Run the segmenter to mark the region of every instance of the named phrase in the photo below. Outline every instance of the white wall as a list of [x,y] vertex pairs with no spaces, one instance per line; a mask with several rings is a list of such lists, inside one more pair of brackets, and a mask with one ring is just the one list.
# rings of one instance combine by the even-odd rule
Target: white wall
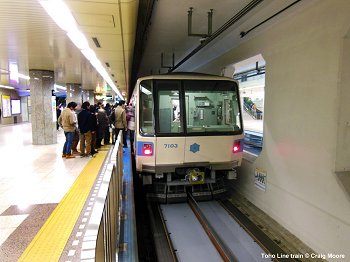
[[[344,39],[350,28],[350,0],[322,0],[316,1],[295,13],[285,17],[258,35],[250,39],[238,47],[199,69],[203,72],[219,73],[223,67],[261,53],[266,62],[265,114],[264,125],[264,146],[262,154],[252,163],[245,160],[239,172],[240,176],[237,187],[248,199],[275,219],[316,251],[326,253],[333,252],[347,255],[346,261],[350,261],[350,199],[345,186],[335,172],[335,167],[338,135],[341,72],[350,72],[350,63],[342,62],[344,44]],[[267,189],[265,193],[254,186],[254,168],[261,168],[267,172]],[[350,138],[350,128],[342,127],[343,136]],[[342,96],[349,91],[349,87],[342,89]],[[341,175],[350,176],[349,172]],[[347,156],[350,164],[350,155]],[[350,101],[345,102],[350,106]]]

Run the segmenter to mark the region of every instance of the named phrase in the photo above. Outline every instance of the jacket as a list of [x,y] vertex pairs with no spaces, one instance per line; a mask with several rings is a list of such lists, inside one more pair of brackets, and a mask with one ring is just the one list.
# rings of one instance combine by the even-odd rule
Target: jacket
[[64,132],[74,132],[75,130],[76,119],[74,115],[74,112],[69,108],[65,108],[62,112],[58,120],[59,125],[63,128]]
[[81,133],[86,133],[92,129],[91,124],[92,126],[91,116],[90,112],[84,109],[78,114],[78,124],[80,132]]
[[120,106],[119,106],[115,109],[114,114],[115,112],[115,121],[114,126],[117,128],[122,129],[126,129],[127,127],[126,114],[125,109],[124,109]]

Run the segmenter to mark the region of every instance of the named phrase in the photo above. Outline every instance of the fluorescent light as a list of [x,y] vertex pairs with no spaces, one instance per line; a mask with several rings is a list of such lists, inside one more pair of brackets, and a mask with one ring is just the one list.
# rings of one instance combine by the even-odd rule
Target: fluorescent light
[[81,50],[82,53],[86,58],[87,59],[90,61],[96,59],[97,59],[96,55],[92,49],[88,48],[88,49]]
[[77,47],[82,50],[87,49],[89,49],[89,45],[88,42],[83,33],[82,34],[79,30],[75,30],[73,31],[69,31],[67,34],[68,36]]
[[17,78],[19,77],[18,74],[18,66],[16,62],[10,62],[9,65],[10,76],[10,80],[14,81],[18,83],[19,79]]
[[57,90],[57,89],[66,90],[67,88],[63,86],[55,84],[54,85],[54,89]]
[[1,88],[12,89],[16,89],[13,87],[4,85],[0,85]]
[[94,51],[89,47],[88,42],[83,34],[79,30],[76,22],[69,9],[62,0],[38,0],[42,6],[60,28],[64,30],[73,43],[79,48],[84,56],[89,60],[92,65],[103,78],[107,82],[120,98],[123,98],[119,90],[102,65],[102,64],[98,59]]
[[23,79],[30,80],[30,77],[20,73],[18,73],[18,77]]
[[69,9],[66,5],[62,0],[41,0],[39,1],[42,6],[50,16],[60,28],[67,32],[72,31],[72,29],[76,29],[77,27],[76,22]]

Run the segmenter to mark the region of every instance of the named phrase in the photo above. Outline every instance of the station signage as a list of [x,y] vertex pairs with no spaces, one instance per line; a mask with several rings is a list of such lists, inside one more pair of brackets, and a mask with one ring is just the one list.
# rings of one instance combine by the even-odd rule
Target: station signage
[[267,179],[267,175],[266,171],[263,170],[259,168],[256,168],[255,171],[255,175],[254,173],[255,178],[254,179],[254,183],[256,187],[263,191],[266,191]]

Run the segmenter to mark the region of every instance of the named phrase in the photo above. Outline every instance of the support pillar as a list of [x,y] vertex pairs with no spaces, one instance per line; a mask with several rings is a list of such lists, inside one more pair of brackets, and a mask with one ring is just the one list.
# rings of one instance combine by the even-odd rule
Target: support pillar
[[53,144],[57,143],[56,116],[56,97],[51,95],[54,88],[54,72],[45,70],[29,70],[30,81],[31,99],[31,111],[32,133],[32,141],[34,145],[46,145]]
[[96,104],[94,102],[94,91],[92,90],[82,90],[82,94],[83,102],[87,101],[92,105]]
[[82,91],[81,84],[73,83],[67,83],[66,86],[67,89],[66,90],[67,97],[66,98],[66,104],[70,103],[68,102],[73,102],[77,103],[78,107],[80,108],[82,104]]

